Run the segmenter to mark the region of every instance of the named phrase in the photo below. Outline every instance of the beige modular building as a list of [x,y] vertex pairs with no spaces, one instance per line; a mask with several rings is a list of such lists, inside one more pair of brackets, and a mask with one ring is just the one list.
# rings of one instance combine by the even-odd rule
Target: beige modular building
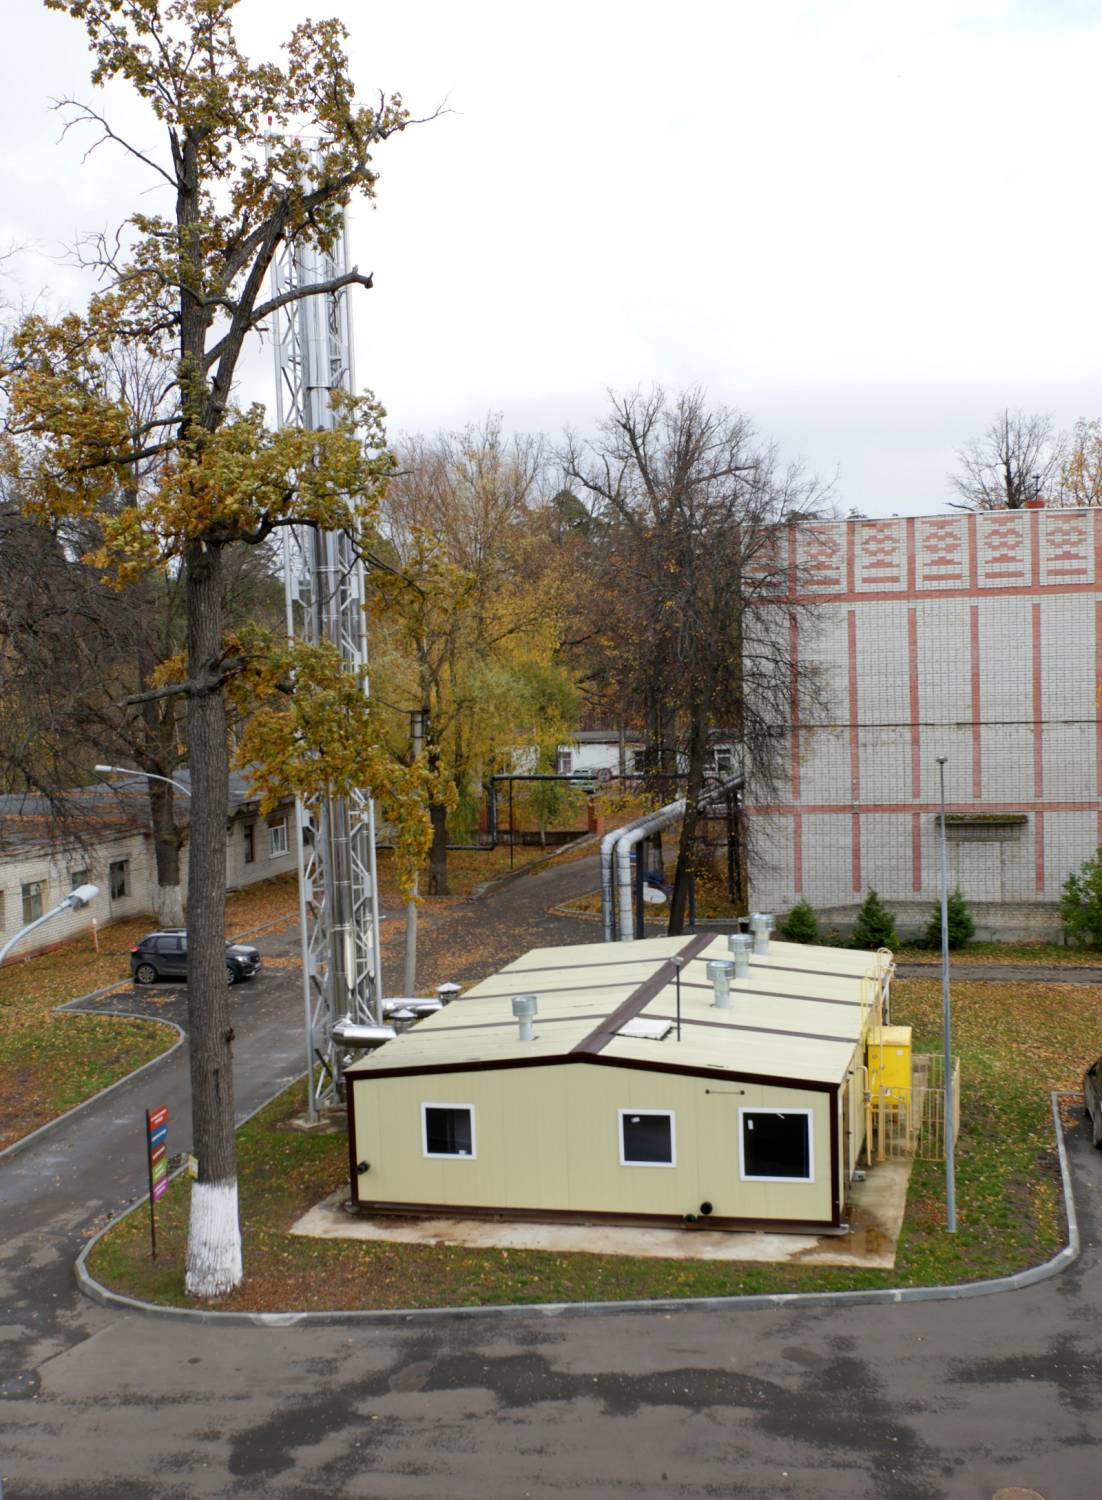
[[[730,981],[730,1008],[721,1008],[705,963],[729,956],[726,936],[703,935],[533,950],[347,1069],[351,1200],[364,1213],[453,1215],[644,1224],[708,1221],[710,1227],[828,1231],[844,1224],[850,1180],[866,1134],[867,1043],[881,1022],[892,973],[891,956],[771,942],[768,954],[751,956],[749,977]],[[512,1010],[514,996],[538,997],[530,1040]]]

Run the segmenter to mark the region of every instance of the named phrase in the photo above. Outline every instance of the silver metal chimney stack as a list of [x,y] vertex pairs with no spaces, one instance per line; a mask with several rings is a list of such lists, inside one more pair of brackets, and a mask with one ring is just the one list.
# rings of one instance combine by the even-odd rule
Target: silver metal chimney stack
[[537,996],[533,994],[526,994],[513,997],[512,1004],[512,1010],[519,1023],[519,1041],[524,1042],[531,1042],[534,1038],[533,1021],[537,1011]]
[[753,951],[756,956],[768,955],[770,934],[774,924],[773,914],[755,913],[750,916],[750,926],[753,937]]
[[751,934],[737,933],[728,935],[728,945],[734,965],[734,978],[739,979],[749,977],[749,958],[753,939]]
[[734,964],[730,959],[710,959],[706,964],[707,977],[713,982],[715,995],[714,1004],[716,1008],[731,1009],[730,981],[734,970]]

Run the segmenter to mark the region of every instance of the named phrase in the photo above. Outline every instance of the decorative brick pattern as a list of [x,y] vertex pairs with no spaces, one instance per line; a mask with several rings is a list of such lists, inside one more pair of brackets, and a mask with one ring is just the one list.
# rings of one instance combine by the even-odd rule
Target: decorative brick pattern
[[811,593],[841,593],[845,587],[846,534],[836,523],[802,523],[798,528],[797,567],[802,590]]
[[966,531],[958,517],[920,519],[916,528],[917,552],[917,581],[919,589],[959,588],[967,583]]
[[1010,585],[1027,585],[1032,582],[1030,560],[1030,539],[1029,530],[1033,513],[1020,511],[993,513],[976,518],[980,554],[979,583],[981,588]]
[[1041,580],[1047,584],[1093,582],[1093,555],[1091,529],[1092,517],[1088,514],[1062,511],[1043,514],[1040,519],[1041,537]]
[[906,584],[906,551],[904,522],[897,519],[883,521],[867,521],[854,528],[857,547],[857,589],[861,592],[871,592],[901,590]]

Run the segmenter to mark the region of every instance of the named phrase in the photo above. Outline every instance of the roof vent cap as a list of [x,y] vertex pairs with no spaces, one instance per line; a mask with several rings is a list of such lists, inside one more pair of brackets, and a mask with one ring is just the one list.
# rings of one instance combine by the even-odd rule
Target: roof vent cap
[[768,955],[770,934],[774,925],[774,918],[772,914],[756,913],[750,916],[750,928],[753,935],[753,953],[759,956]]
[[706,961],[706,975],[713,984],[715,996],[714,1005],[718,1008],[731,1009],[730,982],[735,966],[732,960],[723,958]]
[[538,1000],[535,994],[524,994],[512,997],[512,1011],[519,1023],[519,1041],[528,1042],[534,1040],[533,1021],[538,1009]]
[[749,977],[749,957],[754,939],[750,934],[742,933],[735,933],[728,936],[728,945],[734,965],[734,975],[736,979]]

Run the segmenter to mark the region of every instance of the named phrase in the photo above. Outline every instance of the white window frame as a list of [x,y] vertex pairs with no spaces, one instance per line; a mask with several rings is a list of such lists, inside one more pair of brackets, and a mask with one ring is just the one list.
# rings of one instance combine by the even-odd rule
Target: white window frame
[[[666,1169],[677,1168],[676,1119],[675,1110],[645,1107],[618,1109],[618,1139],[619,1165],[626,1167],[661,1168]],[[671,1159],[667,1162],[627,1160],[625,1153],[624,1126],[624,1118],[644,1115],[667,1116],[670,1122],[670,1143]]]
[[559,747],[556,753],[556,775],[571,775],[573,771],[573,748]]
[[[452,1161],[474,1161],[477,1157],[477,1149],[475,1107],[471,1104],[429,1101],[421,1103],[421,1127],[423,1156],[428,1159]],[[428,1109],[465,1110],[469,1113],[470,1121],[471,1151],[467,1154],[444,1152],[430,1152],[428,1148],[427,1131],[427,1113]]]
[[[27,925],[32,922],[39,920],[46,910],[46,900],[47,882],[45,878],[21,882],[21,912],[23,924]],[[38,911],[34,912],[34,904],[36,900],[38,904]],[[28,902],[30,906],[30,915],[28,915]]]
[[[740,1180],[750,1182],[771,1182],[787,1184],[806,1184],[815,1182],[814,1135],[812,1125],[814,1111],[808,1108],[787,1108],[767,1106],[739,1106],[738,1136]],[[799,1115],[805,1117],[807,1129],[808,1163],[808,1175],[804,1177],[790,1176],[767,1176],[747,1173],[745,1166],[745,1140],[744,1119],[745,1115],[759,1115],[763,1114],[794,1116]]]
[[288,821],[285,817],[281,822],[268,825],[269,845],[269,858],[273,859],[289,853]]

